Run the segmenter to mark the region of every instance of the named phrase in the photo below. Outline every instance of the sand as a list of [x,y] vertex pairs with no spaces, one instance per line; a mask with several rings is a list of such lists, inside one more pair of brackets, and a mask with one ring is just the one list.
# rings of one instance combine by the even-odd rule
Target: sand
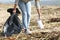
[[[45,5],[47,6],[41,6],[41,19],[44,25],[45,29],[41,32],[40,33],[41,30],[38,26],[36,21],[37,17],[37,12],[35,7],[33,5],[32,8],[31,20],[29,29],[32,31],[35,31],[35,33],[30,34],[32,35],[25,35],[27,34],[23,33],[23,29],[22,31],[19,35],[19,37],[18,34],[15,34],[10,37],[13,38],[18,38],[15,40],[60,40],[60,6],[53,6],[49,5],[51,6]],[[7,11],[8,8],[13,8],[13,5],[10,5],[0,4],[0,34],[2,32],[3,28],[3,26],[5,22],[10,15]],[[0,40],[7,40],[9,39],[5,39],[4,36],[0,36]],[[21,18],[22,15],[20,13],[19,17],[21,21],[22,16]],[[47,32],[43,32],[47,30],[48,30],[50,31]],[[51,31],[53,32],[48,32]],[[18,37],[16,37],[17,35]],[[10,40],[12,40],[11,38]],[[37,31],[36,32],[36,30],[37,30]]]

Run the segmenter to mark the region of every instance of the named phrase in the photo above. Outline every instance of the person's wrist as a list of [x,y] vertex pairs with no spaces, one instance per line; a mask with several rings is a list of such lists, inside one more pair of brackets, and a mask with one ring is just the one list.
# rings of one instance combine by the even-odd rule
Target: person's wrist
[[15,10],[14,8],[13,13],[16,13],[16,9]]
[[16,10],[16,7],[14,7],[13,10]]

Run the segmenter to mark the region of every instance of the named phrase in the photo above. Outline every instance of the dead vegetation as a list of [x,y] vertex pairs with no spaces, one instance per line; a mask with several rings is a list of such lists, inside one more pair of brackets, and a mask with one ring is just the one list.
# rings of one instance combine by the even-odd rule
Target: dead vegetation
[[[38,26],[37,25],[36,21],[37,15],[36,17],[37,13],[34,6],[33,8],[32,6],[32,15],[31,13],[32,17],[31,15],[31,21],[30,28],[29,28],[32,32],[33,30],[33,33],[29,35],[24,34],[23,31],[19,34],[15,34],[13,35],[9,38],[10,37],[6,38],[5,37],[0,35],[0,40],[15,40],[15,38],[18,38],[16,40],[60,40],[60,6],[41,6],[41,19],[43,22],[45,29],[44,30],[40,30]],[[5,5],[1,4],[0,7],[0,34],[2,32],[3,26],[7,18],[10,16],[9,13],[8,14],[6,10],[11,7],[13,7],[13,5]],[[21,18],[21,13],[19,16],[20,20]]]

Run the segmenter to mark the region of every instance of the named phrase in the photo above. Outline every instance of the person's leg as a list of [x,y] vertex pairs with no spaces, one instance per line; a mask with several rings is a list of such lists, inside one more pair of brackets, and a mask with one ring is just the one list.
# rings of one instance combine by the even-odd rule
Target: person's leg
[[31,1],[29,2],[27,2],[26,5],[27,17],[27,29],[25,29],[26,34],[27,34],[31,33],[29,34],[33,33],[28,29],[29,27],[30,22],[31,10]]
[[25,30],[26,35],[27,34],[30,34],[31,33],[28,29],[27,17],[28,17],[27,14],[28,13],[26,9],[28,9],[26,7],[26,3],[22,2],[21,2],[19,3],[18,3],[20,10],[21,8],[22,14],[22,23]]
[[30,0],[27,4],[26,2],[26,6],[27,14],[27,27],[29,28],[30,23],[31,11],[31,2]]
[[25,29],[27,29],[27,13],[25,5],[25,3],[21,1],[18,3],[18,5],[22,12],[22,24]]

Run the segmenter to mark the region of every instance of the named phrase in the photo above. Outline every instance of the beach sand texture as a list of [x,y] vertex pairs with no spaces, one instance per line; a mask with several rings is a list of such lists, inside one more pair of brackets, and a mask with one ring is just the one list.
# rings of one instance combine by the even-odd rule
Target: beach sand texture
[[[41,6],[41,19],[44,25],[45,29],[41,31],[41,29],[39,29],[38,25],[37,25],[36,19],[37,19],[37,11],[36,11],[36,8],[34,6],[32,6],[31,22],[30,22],[31,23],[29,28],[31,31],[36,31],[30,35],[27,35],[23,33],[23,29],[22,32],[20,34],[15,34],[13,35],[10,38],[12,38],[12,39],[9,39],[12,40],[13,38],[18,38],[16,40],[60,40],[60,6],[48,6],[47,4],[46,6]],[[2,31],[3,30],[3,26],[5,22],[10,15],[7,11],[8,8],[13,8],[13,5],[5,5],[5,4],[0,4],[0,34]],[[9,40],[8,38],[6,39],[6,38],[4,38],[5,37],[0,35],[0,40]],[[19,14],[19,18],[21,19],[22,17],[21,17],[23,15]],[[49,31],[51,31],[50,33]],[[49,31],[46,30],[49,30]],[[47,32],[46,31],[47,31]],[[19,36],[18,36],[19,35]]]

